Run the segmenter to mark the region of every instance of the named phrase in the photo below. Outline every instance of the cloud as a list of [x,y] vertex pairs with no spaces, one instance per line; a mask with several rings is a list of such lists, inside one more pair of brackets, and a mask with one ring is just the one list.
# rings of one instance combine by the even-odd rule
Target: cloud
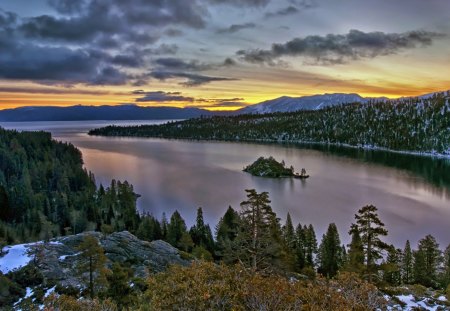
[[267,18],[271,18],[274,17],[292,15],[298,13],[299,11],[300,10],[293,6],[288,6],[288,7],[281,9],[275,12],[269,12],[265,14],[266,19]]
[[230,5],[240,7],[263,7],[267,5],[270,1],[271,0],[209,0],[209,2],[213,4]]
[[193,87],[194,86],[198,86],[212,82],[219,81],[234,81],[238,79],[219,77],[214,77],[203,75],[184,72],[174,72],[158,70],[155,70],[150,73],[150,76],[156,79],[163,81],[170,79],[178,78],[182,78],[186,79],[185,81],[180,83],[180,85]]
[[195,99],[192,97],[188,97],[181,95],[181,92],[169,92],[159,91],[145,92],[141,90],[140,90],[132,92],[135,95],[143,95],[143,97],[136,98],[136,102],[193,102]]
[[41,94],[72,94],[95,95],[106,95],[110,94],[119,95],[126,95],[126,93],[115,92],[113,93],[109,91],[97,90],[91,90],[71,88],[51,88],[43,87],[39,88],[33,87],[34,88],[26,87],[4,87],[0,86],[0,93],[18,93]]
[[31,38],[72,42],[84,42],[100,36],[111,35],[120,36],[122,40],[135,43],[153,43],[161,27],[177,25],[198,29],[205,26],[205,18],[208,14],[206,8],[194,0],[190,1],[181,0],[159,1],[137,0],[130,1],[116,0],[90,0],[82,1],[60,0],[51,0],[50,4],[61,14],[56,16],[44,15],[29,18],[24,21],[20,28],[24,35]]
[[317,0],[289,0],[290,3],[294,5],[298,8],[303,9],[308,9],[315,8],[319,6]]
[[169,28],[164,32],[167,36],[172,37],[178,37],[183,35],[184,34],[183,31],[182,31],[178,29],[173,28]]
[[12,25],[16,23],[17,19],[17,14],[11,12],[7,12],[3,10],[0,7],[0,27],[7,27]]
[[406,49],[411,49],[424,46],[428,46],[432,44],[433,40],[444,36],[445,35],[433,32],[421,31],[414,31],[402,33],[395,33],[373,32],[366,33],[358,30],[350,30],[349,33],[343,35],[331,34],[324,36],[309,36],[302,38],[296,38],[283,44],[273,44],[270,50],[265,50],[258,49],[250,50],[241,50],[236,53],[242,60],[251,63],[275,65],[277,59],[285,56],[298,57],[303,57],[307,59],[309,63],[322,65],[347,63],[352,60],[357,60],[363,58],[374,58],[380,56],[394,54]]
[[256,24],[252,23],[246,23],[244,24],[234,24],[230,26],[227,28],[223,28],[218,30],[217,33],[222,33],[220,34],[227,33],[234,33],[244,29],[248,29],[255,28],[256,26]]
[[228,57],[228,58],[225,59],[222,65],[222,66],[229,67],[234,66],[238,63],[233,59]]
[[154,65],[160,68],[164,68],[165,70],[182,71],[200,71],[212,69],[213,65],[200,62],[196,60],[186,61],[178,58],[170,57],[165,58],[159,58],[153,61]]

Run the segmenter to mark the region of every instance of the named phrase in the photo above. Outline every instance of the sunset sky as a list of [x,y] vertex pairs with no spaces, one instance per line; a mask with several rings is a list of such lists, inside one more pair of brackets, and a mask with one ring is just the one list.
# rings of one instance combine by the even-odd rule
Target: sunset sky
[[208,109],[232,109],[285,95],[296,96],[335,92],[356,93],[365,96],[385,96],[392,97],[409,96],[450,89],[450,0],[173,0],[0,0],[0,109],[32,105],[93,105],[134,104],[146,106],[195,106]]

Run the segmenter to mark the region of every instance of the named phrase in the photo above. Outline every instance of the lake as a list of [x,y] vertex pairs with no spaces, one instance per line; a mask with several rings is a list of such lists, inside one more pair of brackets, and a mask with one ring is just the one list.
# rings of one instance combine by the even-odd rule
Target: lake
[[[160,123],[165,121],[84,121],[79,122],[40,122],[0,123],[1,126],[9,129],[50,131],[55,139],[72,143],[82,151],[86,168],[94,173],[97,183],[108,185],[111,179],[127,180],[134,185],[135,191],[143,196],[138,201],[139,209],[161,218],[163,211],[169,217],[174,210],[179,210],[189,227],[194,223],[198,206],[203,208],[205,219],[213,229],[218,220],[230,205],[239,211],[239,203],[245,199],[244,189],[254,188],[259,192],[268,190],[274,210],[284,223],[287,212],[291,214],[294,223],[314,224],[319,242],[329,223],[333,222],[337,224],[343,242],[349,242],[348,230],[358,209],[367,204],[378,206],[380,217],[389,231],[386,241],[402,248],[407,238],[415,247],[418,240],[428,234],[434,235],[443,249],[450,243],[450,160],[438,159],[377,151],[365,151],[340,147],[336,147],[218,142],[207,142],[138,138],[89,137],[86,133],[89,129],[111,124],[126,125]],[[242,168],[261,156],[273,156],[279,161],[284,160],[288,166],[293,165],[297,171],[304,167],[311,176],[308,180],[286,179],[270,179],[255,177],[243,172]]]

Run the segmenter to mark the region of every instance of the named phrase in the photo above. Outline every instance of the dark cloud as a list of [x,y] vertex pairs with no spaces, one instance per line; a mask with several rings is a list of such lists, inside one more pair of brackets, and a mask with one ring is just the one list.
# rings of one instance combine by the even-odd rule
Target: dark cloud
[[17,14],[11,12],[7,12],[3,10],[0,7],[0,27],[8,27],[16,23],[17,19]]
[[187,97],[182,95],[181,92],[169,92],[159,91],[145,92],[141,90],[140,90],[132,92],[135,95],[141,95],[143,96],[138,98],[137,97],[136,102],[193,102],[195,99],[192,97]]
[[159,58],[153,61],[153,64],[159,68],[164,68],[165,70],[176,71],[202,71],[212,69],[213,65],[200,62],[196,60],[187,61],[177,58],[171,57],[166,58]]
[[223,66],[228,67],[234,66],[238,64],[237,63],[234,59],[228,57],[228,58],[225,59],[223,63]]
[[127,80],[127,74],[116,68],[112,67],[113,62],[125,63],[125,56],[119,57],[114,57],[106,53],[93,49],[74,49],[63,47],[57,47],[37,45],[30,43],[22,43],[10,34],[0,32],[0,43],[2,47],[2,51],[0,54],[0,78],[16,80],[29,80],[45,84],[56,84],[67,85],[80,83],[85,84],[124,84]]
[[140,43],[153,43],[157,38],[160,27],[172,25],[181,25],[194,28],[202,28],[206,25],[204,18],[207,14],[207,10],[196,1],[175,0],[165,1],[136,0],[132,1],[114,0],[90,0],[82,1],[60,0],[51,0],[50,2],[57,11],[68,16],[56,16],[44,15],[28,18],[20,28],[25,35],[30,38],[76,42],[85,42],[102,35],[117,35],[127,42]]
[[269,12],[265,14],[266,19],[267,18],[271,18],[274,17],[292,15],[297,13],[300,11],[294,6],[288,6],[288,7],[281,9],[275,12]]
[[176,78],[182,78],[186,80],[179,85],[188,86],[198,86],[212,82],[219,81],[233,81],[237,79],[218,77],[214,77],[203,75],[184,72],[174,72],[158,70],[155,70],[150,73],[150,76],[156,79],[163,81]]
[[217,33],[234,33],[244,29],[248,29],[255,28],[256,26],[256,24],[252,23],[247,23],[243,24],[234,24],[232,25],[227,28],[223,28],[218,30]]
[[34,88],[26,87],[4,87],[0,86],[0,93],[19,93],[42,94],[73,94],[96,95],[105,95],[109,94],[120,95],[126,95],[126,93],[122,93],[118,92],[111,93],[110,91],[95,90],[91,90],[72,88],[46,88],[48,87],[43,88],[39,88],[33,87]]
[[142,51],[146,53],[146,54],[157,55],[172,55],[177,53],[179,49],[178,45],[174,44],[161,44],[161,45],[155,48],[144,49],[146,50]]
[[308,9],[315,8],[319,6],[317,0],[289,0],[289,2],[297,7],[297,8],[302,9]]
[[444,36],[438,33],[423,31],[414,31],[402,33],[393,33],[373,32],[367,33],[357,30],[350,30],[349,34],[341,35],[331,34],[324,36],[309,36],[302,38],[296,38],[283,44],[273,44],[270,50],[241,50],[236,53],[243,60],[252,63],[275,65],[275,60],[284,56],[298,56],[307,58],[310,63],[317,64],[332,64],[345,63],[351,60],[355,60],[363,58],[374,58],[378,56],[394,54],[405,49],[411,49],[420,46],[428,46],[432,44],[434,39]]
[[173,37],[178,37],[183,35],[183,31],[182,31],[178,29],[173,28],[169,28],[167,29],[166,29],[164,33],[168,36]]
[[271,0],[209,0],[210,3],[215,4],[220,4],[231,5],[239,7],[262,7],[267,5],[270,1]]
[[57,12],[61,14],[72,15],[72,14],[81,13],[86,7],[86,1],[84,0],[49,0],[48,2],[50,6],[51,6],[56,9]]

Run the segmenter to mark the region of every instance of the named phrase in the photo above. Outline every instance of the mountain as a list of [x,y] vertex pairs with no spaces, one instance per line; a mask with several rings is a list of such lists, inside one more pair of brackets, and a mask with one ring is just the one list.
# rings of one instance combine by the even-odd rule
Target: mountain
[[242,114],[258,114],[280,112],[291,112],[299,110],[316,110],[327,107],[348,103],[365,103],[371,100],[387,100],[387,97],[371,98],[366,98],[354,93],[347,94],[345,93],[335,93],[331,94],[325,94],[308,96],[298,97],[293,97],[285,96],[263,102],[240,109],[238,112]]
[[135,105],[101,106],[88,106],[76,105],[78,106],[62,107],[41,106],[37,107],[24,107],[2,110],[0,112],[0,121],[7,122],[34,121],[65,121],[88,120],[144,120],[167,119],[186,119],[204,116],[211,116],[213,113],[207,110],[196,108],[157,107],[143,107]]

